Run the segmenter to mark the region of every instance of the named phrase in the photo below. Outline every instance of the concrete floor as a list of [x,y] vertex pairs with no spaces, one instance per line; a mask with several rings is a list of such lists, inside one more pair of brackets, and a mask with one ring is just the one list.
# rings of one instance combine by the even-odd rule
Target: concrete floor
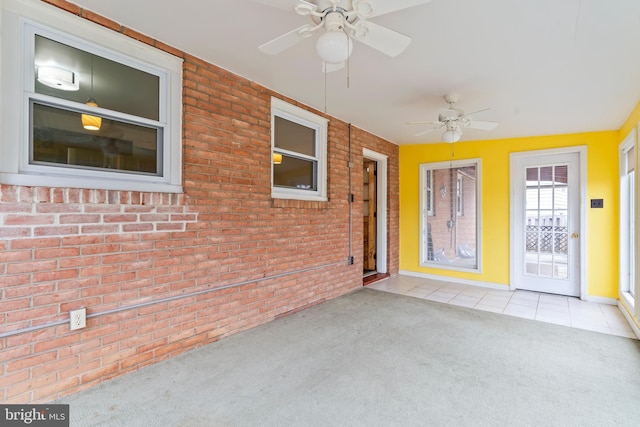
[[640,425],[640,342],[632,339],[492,313],[365,288],[359,291],[236,335],[58,401],[70,404],[71,426],[81,426],[409,426],[568,426]]

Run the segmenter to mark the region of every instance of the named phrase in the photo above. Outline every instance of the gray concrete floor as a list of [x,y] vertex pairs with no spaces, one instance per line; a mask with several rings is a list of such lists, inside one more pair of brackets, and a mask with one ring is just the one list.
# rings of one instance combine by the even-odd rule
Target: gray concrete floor
[[369,289],[364,289],[228,338],[60,400],[70,404],[71,426],[467,426],[569,426],[640,426],[640,343],[636,340],[465,308]]

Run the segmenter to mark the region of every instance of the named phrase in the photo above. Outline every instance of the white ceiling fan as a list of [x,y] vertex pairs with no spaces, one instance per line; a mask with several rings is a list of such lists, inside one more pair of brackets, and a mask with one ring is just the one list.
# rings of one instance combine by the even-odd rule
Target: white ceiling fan
[[259,50],[267,54],[277,54],[312,36],[317,32],[323,33],[318,37],[316,45],[317,52],[323,60],[323,71],[328,72],[341,69],[352,52],[352,40],[358,41],[392,57],[399,55],[411,43],[411,38],[398,32],[371,22],[367,19],[429,2],[432,0],[317,0],[313,1],[297,0],[294,7],[292,0],[253,0],[267,5],[280,7],[311,18],[312,22],[297,28],[259,46]]
[[467,115],[460,109],[453,106],[459,99],[459,96],[455,94],[449,94],[444,96],[445,101],[449,104],[449,107],[441,110],[438,117],[438,121],[422,121],[408,122],[408,124],[424,124],[430,126],[425,130],[417,133],[415,136],[420,136],[438,129],[445,128],[445,131],[442,136],[443,140],[448,143],[453,143],[458,141],[462,135],[462,128],[465,127],[473,129],[485,130],[489,131],[494,129],[498,126],[498,122],[472,120],[469,116],[488,110],[488,108],[476,111]]

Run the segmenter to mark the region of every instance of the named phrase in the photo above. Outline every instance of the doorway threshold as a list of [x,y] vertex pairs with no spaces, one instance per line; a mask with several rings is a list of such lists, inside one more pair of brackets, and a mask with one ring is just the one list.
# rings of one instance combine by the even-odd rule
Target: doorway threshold
[[373,272],[375,273],[368,274],[363,277],[363,286],[366,286],[386,278],[390,277],[390,273],[381,273]]

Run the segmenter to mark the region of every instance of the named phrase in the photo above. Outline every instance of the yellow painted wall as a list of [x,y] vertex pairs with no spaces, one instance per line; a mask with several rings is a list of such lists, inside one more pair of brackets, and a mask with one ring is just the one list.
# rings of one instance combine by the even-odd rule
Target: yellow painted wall
[[509,177],[510,153],[515,152],[576,146],[587,146],[587,197],[586,204],[592,198],[604,198],[604,209],[586,209],[588,295],[618,299],[618,275],[618,145],[621,139],[619,130],[590,133],[482,141],[458,142],[453,145],[456,160],[478,158],[482,160],[481,194],[482,202],[482,266],[480,274],[421,267],[419,259],[420,246],[420,192],[419,164],[451,160],[451,144],[441,144],[401,145],[400,151],[400,270],[444,276],[508,286],[510,279],[510,216]]

